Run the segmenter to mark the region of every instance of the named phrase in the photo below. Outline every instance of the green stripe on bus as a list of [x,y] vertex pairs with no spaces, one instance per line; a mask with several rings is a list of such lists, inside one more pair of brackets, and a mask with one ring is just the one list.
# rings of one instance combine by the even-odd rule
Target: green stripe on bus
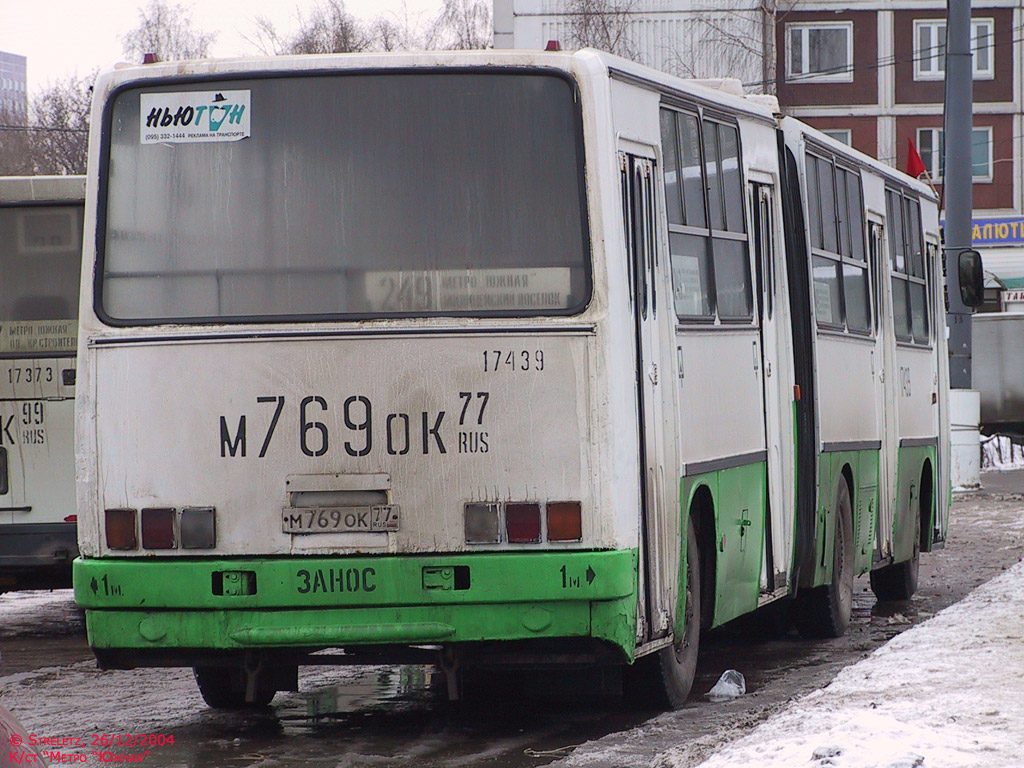
[[550,637],[594,637],[614,643],[631,659],[635,643],[637,556],[636,550],[410,556],[214,559],[79,559],[74,563],[75,599],[85,608],[90,645],[99,648],[219,648],[329,646],[350,644],[462,642]]
[[757,608],[764,548],[767,472],[766,461],[758,461],[745,465],[683,478],[680,497],[686,500],[687,509],[691,508],[696,494],[701,487],[706,487],[711,496],[715,513],[715,596],[713,626],[717,626]]

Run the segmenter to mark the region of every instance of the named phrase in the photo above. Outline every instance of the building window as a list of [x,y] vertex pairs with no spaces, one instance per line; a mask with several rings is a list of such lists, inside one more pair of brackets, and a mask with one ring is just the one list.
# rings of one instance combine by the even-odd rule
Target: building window
[[[942,80],[945,75],[946,36],[946,21],[942,19],[914,20],[914,80]],[[975,79],[992,79],[994,75],[994,18],[972,19],[971,35],[973,58],[973,75]]]
[[834,81],[849,82],[853,80],[853,21],[835,22],[792,23],[786,25],[787,80]]
[[821,131],[823,133],[831,138],[848,146],[852,146],[851,131],[850,129],[830,129]]
[[[922,128],[917,130],[917,148],[933,182],[939,182],[943,178],[945,157],[943,129],[938,128]],[[993,143],[991,127],[974,127],[972,131],[972,182],[977,183],[987,183],[993,180]]]

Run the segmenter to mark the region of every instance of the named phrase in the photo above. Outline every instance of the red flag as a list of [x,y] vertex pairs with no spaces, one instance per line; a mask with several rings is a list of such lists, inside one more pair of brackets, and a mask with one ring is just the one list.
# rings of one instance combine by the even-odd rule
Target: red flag
[[912,139],[908,137],[908,149],[907,174],[917,178],[923,173],[927,172],[927,168],[918,152]]

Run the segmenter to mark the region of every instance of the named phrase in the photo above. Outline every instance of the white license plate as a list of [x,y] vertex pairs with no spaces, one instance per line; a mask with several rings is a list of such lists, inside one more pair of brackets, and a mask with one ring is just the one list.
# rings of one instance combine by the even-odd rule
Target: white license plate
[[294,507],[285,507],[282,511],[282,524],[284,533],[382,532],[397,531],[400,525],[400,511],[398,505],[366,505],[362,506],[300,508]]

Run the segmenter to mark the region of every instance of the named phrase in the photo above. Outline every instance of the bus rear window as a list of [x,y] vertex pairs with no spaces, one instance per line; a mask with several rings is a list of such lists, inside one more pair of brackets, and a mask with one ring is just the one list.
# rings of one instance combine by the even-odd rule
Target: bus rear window
[[138,87],[118,92],[108,110],[109,151],[100,174],[106,201],[98,311],[111,323],[228,322],[432,315],[502,315],[573,314],[589,300],[590,277],[579,104],[574,86],[562,76],[524,72],[446,73],[430,72],[293,76]]
[[18,206],[0,206],[0,355],[38,355],[76,352],[79,285],[80,280],[83,206],[35,204]]

